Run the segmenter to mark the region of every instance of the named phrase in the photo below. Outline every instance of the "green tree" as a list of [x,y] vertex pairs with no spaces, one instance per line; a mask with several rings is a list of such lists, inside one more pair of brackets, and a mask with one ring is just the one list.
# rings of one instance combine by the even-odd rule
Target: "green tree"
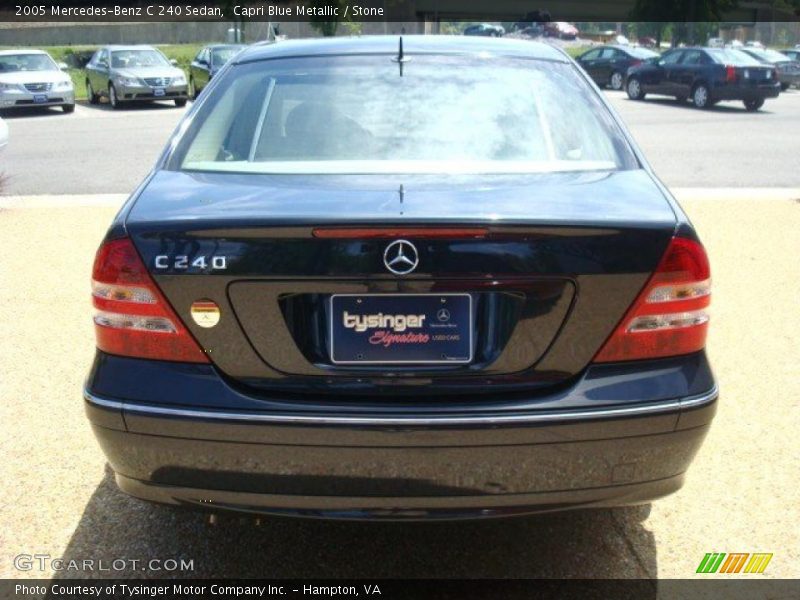
[[[727,11],[734,9],[738,6],[738,0],[636,0],[631,16],[634,20],[651,22],[656,25],[663,25],[672,24],[672,46],[676,45],[682,42],[696,43],[711,29],[715,27],[712,23],[718,23]],[[656,39],[660,44],[663,29],[658,32]]]
[[348,3],[347,0],[311,0],[307,3],[311,6],[320,8],[327,7],[332,7],[337,8],[337,16],[330,20],[331,17],[323,16],[313,16],[309,18],[309,25],[324,36],[327,37],[335,36],[340,22],[345,21],[344,16],[345,7]]

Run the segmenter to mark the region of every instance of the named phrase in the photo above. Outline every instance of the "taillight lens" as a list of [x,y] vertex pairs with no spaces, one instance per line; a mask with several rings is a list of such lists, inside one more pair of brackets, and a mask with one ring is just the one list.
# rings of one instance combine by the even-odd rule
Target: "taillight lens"
[[92,278],[92,300],[96,310],[94,318],[97,346],[100,350],[117,355],[162,360],[189,362],[208,362],[207,356],[174,312],[155,284],[129,238],[123,238],[105,242],[96,253]]
[[709,317],[706,309],[710,302],[711,281],[709,263],[704,249],[699,242],[685,238],[675,237],[671,241],[657,269],[595,358],[595,362],[612,362],[665,357],[691,353],[702,349],[705,345]]
[[736,71],[735,67],[731,65],[726,65],[725,70],[726,68],[726,82],[735,82],[737,78]]
[[634,59],[631,63],[631,67],[639,66],[642,64],[642,60],[636,59]]

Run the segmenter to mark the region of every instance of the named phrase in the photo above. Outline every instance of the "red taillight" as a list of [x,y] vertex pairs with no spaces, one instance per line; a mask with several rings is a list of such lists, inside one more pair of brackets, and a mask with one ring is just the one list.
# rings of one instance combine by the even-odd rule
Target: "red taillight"
[[189,362],[208,362],[208,358],[174,312],[151,278],[130,239],[122,238],[104,243],[97,252],[94,263],[92,281],[92,295],[95,312],[94,317],[97,347],[111,354],[152,359]]
[[734,66],[730,65],[725,65],[726,73],[726,82],[735,82],[737,78],[736,70]]
[[710,302],[710,268],[705,250],[699,242],[689,239],[676,237],[672,239],[657,269],[595,358],[594,362],[611,362],[664,357],[685,354],[701,350],[705,345],[708,322],[707,308]]
[[633,67],[638,66],[642,64],[642,60],[636,59],[632,61],[630,66]]

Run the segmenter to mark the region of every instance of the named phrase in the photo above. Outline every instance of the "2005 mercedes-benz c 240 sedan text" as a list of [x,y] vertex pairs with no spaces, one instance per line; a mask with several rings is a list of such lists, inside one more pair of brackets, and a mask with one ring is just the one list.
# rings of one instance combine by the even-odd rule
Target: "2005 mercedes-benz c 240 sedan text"
[[389,37],[285,42],[249,47],[220,72],[181,123],[156,167],[121,209],[96,255],[92,283],[98,351],[84,391],[89,419],[123,491],[148,500],[209,508],[339,518],[448,518],[494,516],[577,507],[643,503],[678,489],[713,417],[718,392],[704,350],[711,279],[706,254],[684,212],[656,178],[595,86],[562,51],[537,43],[472,38]]

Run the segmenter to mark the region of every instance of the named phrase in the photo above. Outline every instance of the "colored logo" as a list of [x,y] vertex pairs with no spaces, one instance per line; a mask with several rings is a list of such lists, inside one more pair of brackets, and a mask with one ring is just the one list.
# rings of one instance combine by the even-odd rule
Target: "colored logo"
[[205,328],[210,328],[216,326],[220,319],[220,309],[218,305],[212,301],[208,300],[199,300],[191,304],[190,313],[192,318],[198,326]]
[[763,573],[771,560],[773,553],[706,553],[697,568],[696,573],[711,574],[719,573],[724,574],[746,573],[748,574]]

